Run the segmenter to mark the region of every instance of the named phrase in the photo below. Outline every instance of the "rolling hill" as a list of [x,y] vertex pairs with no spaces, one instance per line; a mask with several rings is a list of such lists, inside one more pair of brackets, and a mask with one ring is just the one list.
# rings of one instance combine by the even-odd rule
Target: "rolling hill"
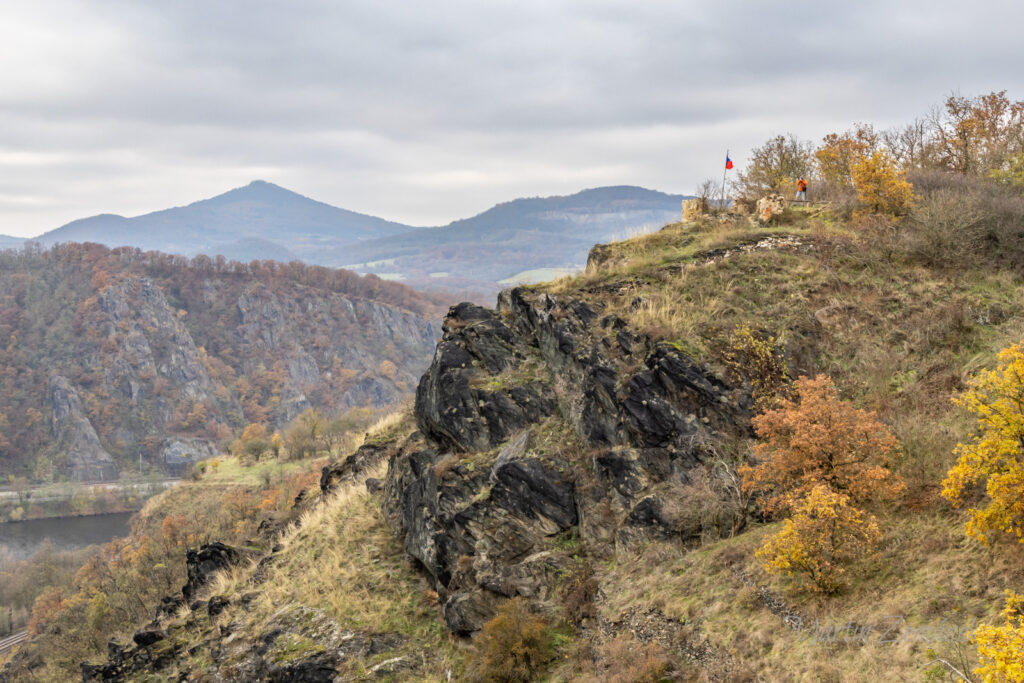
[[439,227],[417,228],[337,208],[305,197],[268,182],[255,181],[246,186],[193,204],[133,217],[104,214],[78,220],[34,238],[44,246],[67,242],[96,242],[110,247],[127,246],[186,255],[204,254],[247,262],[252,260],[301,261],[312,264],[348,268],[360,273],[372,273],[425,289],[496,292],[501,281],[524,282],[541,280],[582,266],[591,245],[652,230],[676,218],[682,197],[632,186],[619,186],[590,189],[566,196],[523,198],[499,204],[480,214]]
[[271,183],[256,180],[247,185],[206,200],[130,218],[108,213],[78,220],[39,236],[34,240],[46,246],[62,242],[94,242],[113,247],[124,246],[188,255],[203,253],[210,255],[221,254],[229,258],[288,260],[297,259],[324,265],[316,256],[325,248],[335,249],[363,240],[392,235],[412,229],[404,225],[334,207],[308,198]]
[[[457,276],[485,283],[535,281],[563,269],[574,270],[585,264],[588,250],[596,243],[648,232],[676,219],[683,197],[632,186],[613,186],[586,190],[567,196],[519,199],[500,204],[474,217],[456,221],[442,228],[427,228],[355,244],[333,255],[341,264],[358,272],[371,272],[400,278],[409,284],[422,287]],[[541,271],[531,278],[529,271]]]

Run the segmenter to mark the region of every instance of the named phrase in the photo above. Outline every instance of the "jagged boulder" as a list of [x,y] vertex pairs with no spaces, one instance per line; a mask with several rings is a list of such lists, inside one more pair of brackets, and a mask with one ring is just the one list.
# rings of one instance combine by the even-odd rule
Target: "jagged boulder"
[[788,204],[785,198],[781,194],[773,193],[759,199],[756,205],[756,214],[759,221],[763,224],[767,224],[778,221],[783,219],[787,211]]
[[220,542],[215,542],[202,545],[198,550],[190,548],[186,552],[186,561],[187,581],[182,588],[182,594],[186,602],[191,601],[201,587],[207,584],[213,574],[238,563],[242,555],[237,549]]
[[480,630],[487,621],[494,617],[501,600],[499,594],[483,589],[475,589],[453,593],[445,603],[443,609],[443,615],[446,628],[452,633],[459,635],[469,635]]
[[342,461],[324,466],[321,471],[320,488],[322,493],[326,494],[335,489],[340,482],[354,479],[382,460],[388,452],[386,448],[370,444],[364,444]]
[[141,647],[147,647],[157,642],[166,638],[166,633],[158,629],[151,630],[144,630],[136,632],[132,637],[133,641],[137,645]]
[[509,436],[550,413],[555,405],[546,387],[537,382],[508,388],[489,389],[477,385],[481,379],[498,374],[522,360],[523,354],[515,334],[493,311],[468,303],[462,303],[450,310],[443,327],[444,335],[437,347],[432,364],[419,383],[416,394],[415,413],[418,427],[427,437],[446,448],[461,452],[485,450],[504,442]]
[[682,205],[681,218],[684,223],[697,221],[709,213],[708,203],[707,198],[697,198],[682,200]]

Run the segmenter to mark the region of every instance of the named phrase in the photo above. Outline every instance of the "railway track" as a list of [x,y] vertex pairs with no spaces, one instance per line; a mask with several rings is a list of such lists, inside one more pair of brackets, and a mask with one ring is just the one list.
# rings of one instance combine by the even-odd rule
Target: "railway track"
[[0,654],[4,654],[9,651],[28,638],[27,631],[23,630],[8,637],[0,640]]

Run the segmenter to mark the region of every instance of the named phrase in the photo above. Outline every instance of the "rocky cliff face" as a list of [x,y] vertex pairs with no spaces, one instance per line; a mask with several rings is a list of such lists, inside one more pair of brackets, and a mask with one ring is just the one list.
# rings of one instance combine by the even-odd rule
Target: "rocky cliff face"
[[450,631],[466,635],[480,629],[504,596],[546,600],[569,568],[567,554],[557,549],[567,539],[580,539],[599,553],[652,536],[697,534],[671,515],[667,494],[688,480],[688,473],[709,458],[716,443],[749,431],[750,399],[745,391],[731,387],[671,344],[657,343],[627,331],[624,322],[576,299],[514,288],[501,294],[496,311],[465,303],[451,309],[443,325],[444,335],[416,392],[415,417],[422,437],[393,454],[384,490],[384,510],[405,543],[406,551],[421,565],[444,600],[444,619]]
[[84,416],[80,398],[67,379],[55,374],[49,381],[49,393],[53,411],[52,428],[57,450],[65,454],[67,461],[68,472],[71,478],[80,481],[116,479],[117,471],[111,456],[102,446],[96,433],[88,419]]
[[[218,269],[203,261],[201,268],[175,257],[115,253],[77,244],[49,252],[6,255],[0,264],[0,288],[12,293],[0,303],[0,339],[6,346],[0,398],[0,417],[12,426],[0,441],[0,470],[47,476],[51,462],[57,473],[84,480],[116,476],[117,463],[137,463],[139,458],[167,470],[178,470],[191,461],[209,456],[248,423],[262,423],[272,430],[282,428],[303,411],[316,407],[328,416],[358,406],[385,406],[412,392],[439,334],[432,304],[411,291],[386,291],[393,300],[407,295],[412,309],[346,293],[344,276],[316,271],[314,279],[304,266],[263,265],[256,269],[227,264]],[[353,287],[374,287],[349,274]]]

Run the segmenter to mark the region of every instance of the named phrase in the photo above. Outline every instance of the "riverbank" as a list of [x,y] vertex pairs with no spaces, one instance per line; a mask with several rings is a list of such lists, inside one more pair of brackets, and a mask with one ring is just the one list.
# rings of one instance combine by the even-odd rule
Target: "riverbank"
[[66,482],[33,487],[20,490],[0,490],[0,524],[32,520],[81,517],[139,511],[148,499],[180,483],[181,479],[162,479],[158,480],[126,480],[89,484]]
[[130,534],[131,520],[135,513],[129,511],[109,514],[43,519],[0,524],[0,638],[24,628],[28,623],[35,600],[49,589],[64,590],[69,586],[80,568],[101,550],[102,546],[116,537],[124,537]]

